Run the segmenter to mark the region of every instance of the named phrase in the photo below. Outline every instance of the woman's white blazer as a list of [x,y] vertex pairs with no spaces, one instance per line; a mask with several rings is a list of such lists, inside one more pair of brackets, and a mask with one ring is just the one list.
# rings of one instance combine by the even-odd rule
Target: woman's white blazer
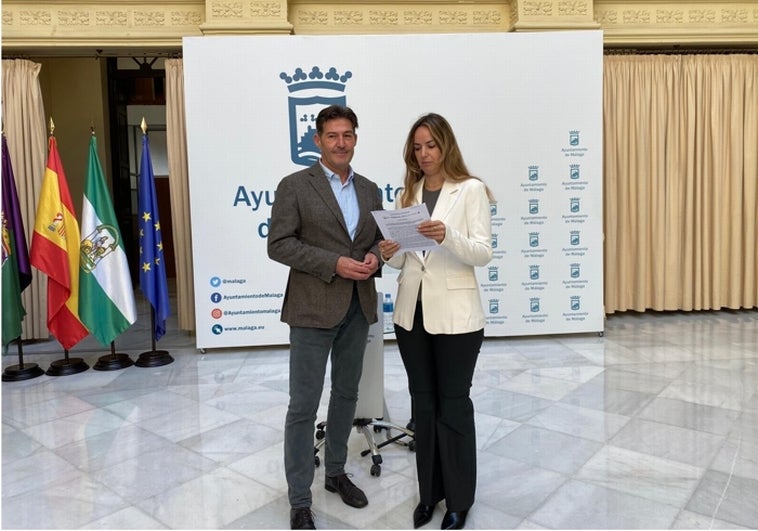
[[[406,330],[411,330],[420,286],[424,283],[421,295],[424,328],[430,334],[456,334],[477,331],[485,326],[485,318],[478,282],[475,275],[475,267],[486,265],[492,259],[490,203],[483,182],[472,178],[461,182],[445,181],[431,216],[433,220],[444,221],[446,228],[446,236],[440,245],[425,255],[419,252],[397,252],[386,264],[401,270],[397,278],[398,291],[394,308],[393,322]],[[414,188],[414,204],[422,203],[423,178]]]

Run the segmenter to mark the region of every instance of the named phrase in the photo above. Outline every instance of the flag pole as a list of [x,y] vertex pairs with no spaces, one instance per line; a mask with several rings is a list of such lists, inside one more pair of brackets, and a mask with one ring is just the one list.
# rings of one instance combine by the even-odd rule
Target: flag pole
[[115,340],[110,342],[111,353],[107,355],[101,356],[93,367],[94,370],[105,371],[116,370],[128,367],[134,364],[133,360],[126,353],[116,353]]
[[[139,367],[154,367],[168,364],[174,361],[168,351],[156,349],[157,340],[165,333],[165,325],[169,310],[168,291],[163,260],[162,243],[159,236],[160,226],[152,164],[150,155],[146,121],[143,116],[141,123],[143,147],[139,171],[139,186],[138,201],[140,212],[140,254],[145,253],[140,273],[140,282],[142,290],[150,304],[151,325],[150,329],[152,349],[139,355],[135,365]],[[160,315],[156,316],[156,307],[161,311]],[[159,323],[157,317],[161,318]]]
[[79,290],[79,318],[102,345],[110,345],[110,354],[99,357],[93,369],[101,371],[117,370],[133,365],[133,360],[126,354],[116,352],[115,339],[138,319],[128,263],[111,197],[97,152],[97,140],[93,123],[90,127],[89,154],[82,206]]
[[46,373],[35,363],[24,363],[21,336],[20,336],[14,340],[17,344],[19,363],[20,364],[7,367],[3,372],[2,377],[2,381],[20,381],[35,378]]
[[70,358],[68,349],[64,348],[64,358],[52,362],[46,373],[48,376],[62,376],[74,374],[86,371],[90,366],[80,357]]
[[155,310],[151,305],[151,328],[152,350],[141,353],[135,363],[135,366],[142,367],[153,367],[165,365],[173,362],[174,360],[168,351],[164,350],[156,350],[157,343],[154,332],[155,328]]

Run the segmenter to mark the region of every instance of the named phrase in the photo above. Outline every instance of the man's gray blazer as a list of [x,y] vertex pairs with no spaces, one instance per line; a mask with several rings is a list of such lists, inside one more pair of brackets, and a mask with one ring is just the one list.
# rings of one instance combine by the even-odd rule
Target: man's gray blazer
[[[268,241],[268,254],[270,258],[290,267],[289,275],[282,308],[281,320],[291,326],[301,327],[332,328],[344,318],[351,302],[354,284],[356,284],[363,312],[369,324],[377,321],[377,295],[373,277],[364,281],[355,281],[335,276],[337,260],[341,255],[362,261],[368,252],[373,252],[382,264],[377,243],[383,238],[370,211],[382,209],[381,192],[375,184],[361,175],[354,174],[354,183],[360,211],[354,242],[350,238],[341,210],[320,164],[316,163],[311,167],[284,177],[279,183],[271,213]],[[380,268],[374,276],[380,276]]]

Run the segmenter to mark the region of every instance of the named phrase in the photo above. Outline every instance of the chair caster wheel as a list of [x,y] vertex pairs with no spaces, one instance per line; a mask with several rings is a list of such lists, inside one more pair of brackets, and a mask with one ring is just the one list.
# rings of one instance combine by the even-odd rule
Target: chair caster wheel
[[377,464],[375,464],[370,468],[370,472],[371,476],[375,476],[377,477],[381,475],[381,466]]

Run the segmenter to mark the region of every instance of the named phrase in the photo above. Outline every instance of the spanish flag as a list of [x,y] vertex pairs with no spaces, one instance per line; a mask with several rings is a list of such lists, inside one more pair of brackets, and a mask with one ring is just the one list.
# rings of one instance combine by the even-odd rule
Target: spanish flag
[[50,135],[47,165],[37,208],[34,231],[32,237],[30,256],[32,265],[48,276],[48,305],[47,324],[51,333],[67,351],[90,333],[78,318],[80,243],[80,232],[64,171],[58,151],[55,137]]

